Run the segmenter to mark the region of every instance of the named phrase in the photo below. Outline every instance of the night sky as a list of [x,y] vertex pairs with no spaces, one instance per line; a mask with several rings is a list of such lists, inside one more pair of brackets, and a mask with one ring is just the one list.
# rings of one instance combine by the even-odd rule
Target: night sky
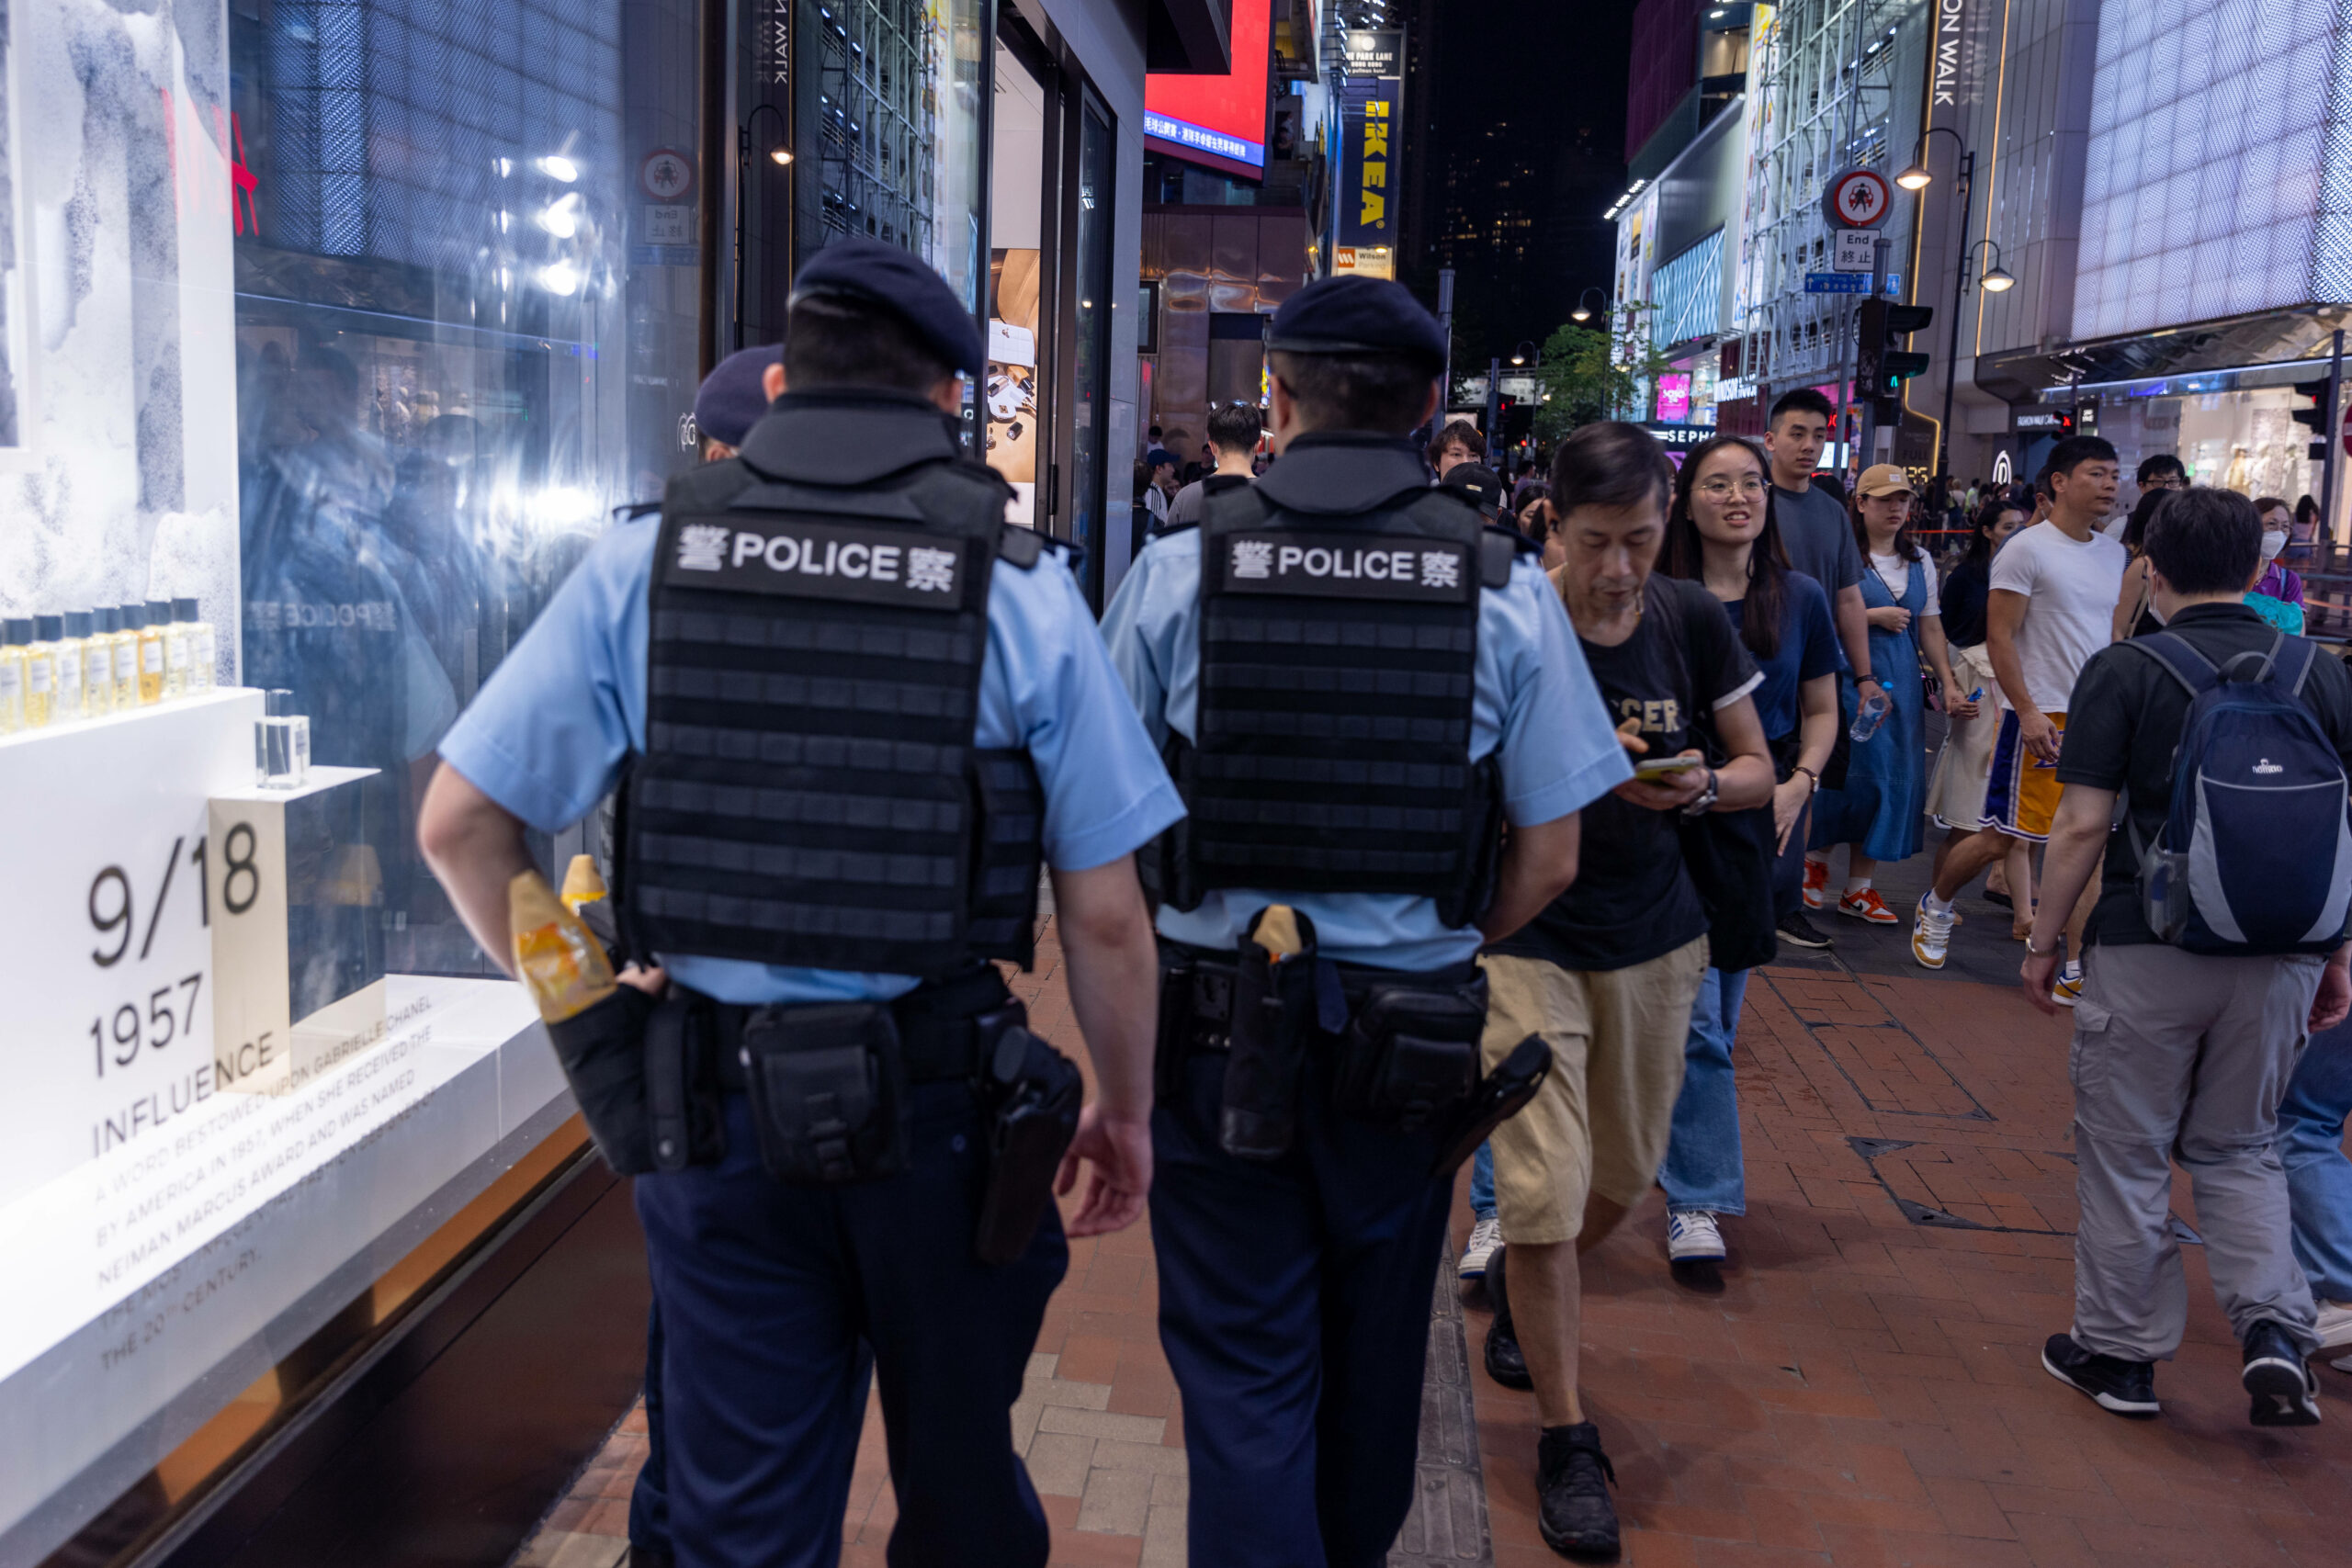
[[1636,0],[1540,0],[1534,4],[1496,4],[1489,0],[1425,0],[1419,22],[1431,30],[1433,101],[1418,254],[1408,258],[1405,280],[1433,299],[1436,268],[1449,261],[1457,268],[1456,317],[1461,354],[1507,355],[1520,339],[1541,341],[1566,321],[1583,288],[1612,286],[1615,229],[1600,216],[1623,189],[1627,152],[1623,145],[1632,17]]

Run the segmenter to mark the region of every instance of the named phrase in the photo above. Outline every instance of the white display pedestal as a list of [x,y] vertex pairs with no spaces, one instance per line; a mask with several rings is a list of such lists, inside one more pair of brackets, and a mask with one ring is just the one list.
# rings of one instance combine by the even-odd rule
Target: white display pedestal
[[[523,987],[504,980],[388,975],[299,1021],[288,983],[287,815],[365,776],[365,770],[320,770],[312,790],[271,794],[252,787],[259,691],[230,691],[0,742],[0,1050],[11,1088],[0,1100],[0,1277],[17,1287],[0,1292],[0,1564],[40,1560],[557,1128],[572,1110],[551,1049]],[[288,1051],[266,1071],[221,1070],[220,1052],[254,1028],[285,1029]]]

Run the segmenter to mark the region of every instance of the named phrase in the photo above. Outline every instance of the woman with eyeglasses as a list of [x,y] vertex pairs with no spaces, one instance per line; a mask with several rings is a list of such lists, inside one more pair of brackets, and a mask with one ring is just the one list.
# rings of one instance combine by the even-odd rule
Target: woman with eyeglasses
[[[1807,879],[1826,887],[1830,850],[1841,843],[1849,846],[1848,877],[1837,911],[1871,925],[1891,926],[1900,922],[1872,886],[1878,862],[1905,860],[1923,847],[1926,790],[1922,653],[1945,694],[1944,712],[1956,718],[1974,718],[1979,709],[1951,671],[1933,565],[1912,534],[1913,491],[1906,474],[1891,464],[1866,469],[1858,486],[1851,517],[1866,564],[1861,584],[1871,646],[1871,663],[1894,705],[1867,739],[1855,740],[1844,784],[1820,791],[1814,816]],[[1847,706],[1841,716],[1850,726],[1856,715]]]
[[[1829,941],[1803,918],[1800,887],[1805,813],[1835,740],[1841,655],[1826,592],[1813,579],[1790,569],[1773,513],[1764,457],[1745,440],[1725,435],[1702,444],[1687,456],[1677,476],[1659,569],[1663,575],[1699,582],[1719,602],[1762,676],[1751,695],[1774,769],[1773,825],[1779,854],[1773,888],[1778,939],[1796,946],[1822,949]],[[1724,1289],[1718,1264],[1725,1255],[1718,1216],[1745,1214],[1744,1168],[1732,1055],[1748,971],[1711,965],[1702,977],[1686,1040],[1684,1076],[1658,1179],[1668,1197],[1668,1248],[1674,1279],[1690,1288],[1710,1292]]]

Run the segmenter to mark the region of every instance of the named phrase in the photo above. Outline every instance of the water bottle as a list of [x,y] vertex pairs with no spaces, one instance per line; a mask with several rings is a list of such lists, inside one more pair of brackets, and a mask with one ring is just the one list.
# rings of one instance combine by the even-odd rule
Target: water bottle
[[1849,738],[1856,744],[1865,743],[1871,739],[1892,708],[1892,701],[1882,689],[1860,701],[1856,715],[1849,728]]

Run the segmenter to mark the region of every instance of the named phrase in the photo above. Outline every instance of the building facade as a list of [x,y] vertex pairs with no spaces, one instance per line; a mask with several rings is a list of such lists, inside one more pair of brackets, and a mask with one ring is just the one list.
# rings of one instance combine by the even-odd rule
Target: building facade
[[[1017,520],[1072,541],[1098,600],[1126,564],[1127,466],[1139,429],[1146,71],[1222,74],[1234,47],[1223,0],[16,0],[0,20],[0,664],[26,668],[13,618],[57,615],[79,645],[127,613],[129,702],[94,717],[47,701],[0,711],[0,967],[14,1089],[0,1114],[0,1274],[21,1285],[0,1308],[0,1562],[499,1562],[634,1398],[643,1362],[642,1266],[626,1195],[588,1144],[527,997],[488,965],[414,852],[417,807],[442,736],[602,535],[703,456],[692,412],[699,379],[734,347],[776,341],[793,266],[849,234],[907,248],[939,270],[986,328],[992,364],[967,403],[967,439],[1015,485]],[[594,840],[593,819],[532,846],[557,873]],[[307,723],[309,779],[284,780],[296,718]]]

